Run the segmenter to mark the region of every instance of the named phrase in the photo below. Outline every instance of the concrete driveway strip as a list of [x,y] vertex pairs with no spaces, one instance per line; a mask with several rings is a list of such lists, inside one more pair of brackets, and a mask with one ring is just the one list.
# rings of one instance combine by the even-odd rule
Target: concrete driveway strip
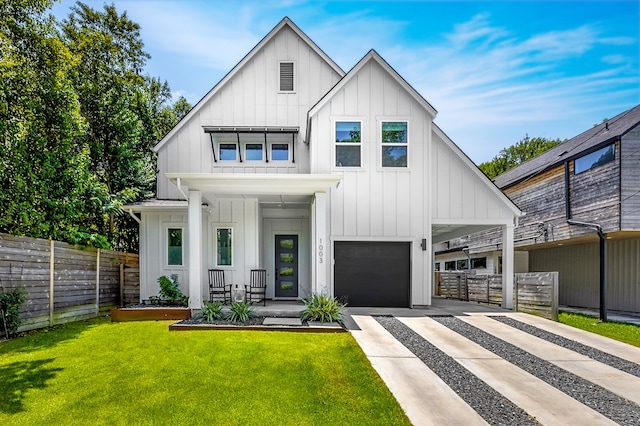
[[602,387],[636,404],[640,404],[640,378],[594,360],[588,357],[554,344],[502,323],[485,316],[474,315],[465,317],[458,317],[462,320],[526,351],[537,357],[546,361]]
[[417,426],[422,425],[487,425],[484,420],[419,359],[385,330],[376,320],[369,316],[357,316],[352,317],[361,330],[353,330],[351,333],[366,355],[375,369],[398,401],[412,423]]
[[599,335],[582,330],[543,318],[523,313],[507,313],[501,315],[506,316],[541,329],[542,330],[564,337],[611,354],[623,359],[640,364],[640,348]]
[[479,378],[545,425],[594,424],[616,424],[614,422],[555,388],[437,322],[429,318],[397,318],[431,343],[450,356]]

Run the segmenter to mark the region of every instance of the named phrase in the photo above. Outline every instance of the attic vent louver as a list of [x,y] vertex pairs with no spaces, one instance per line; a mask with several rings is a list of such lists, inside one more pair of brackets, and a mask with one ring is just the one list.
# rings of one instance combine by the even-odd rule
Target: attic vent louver
[[280,65],[280,92],[294,92],[294,62],[282,62],[278,65]]

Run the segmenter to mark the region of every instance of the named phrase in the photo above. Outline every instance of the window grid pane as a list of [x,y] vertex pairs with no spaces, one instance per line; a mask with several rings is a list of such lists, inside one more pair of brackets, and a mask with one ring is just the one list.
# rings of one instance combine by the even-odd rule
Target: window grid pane
[[408,167],[408,162],[407,158],[408,152],[407,144],[408,140],[408,123],[405,121],[397,122],[382,122],[381,131],[381,163],[382,167]]
[[361,167],[361,122],[355,121],[339,121],[335,123],[335,152],[336,158],[335,167]]
[[258,161],[263,160],[263,148],[262,144],[246,144],[245,151],[245,156],[246,160],[251,161]]
[[174,266],[183,266],[182,238],[182,228],[168,228],[168,241],[167,264]]
[[232,160],[230,161],[236,160],[236,144],[220,144],[220,160]]
[[592,153],[586,155],[575,160],[574,165],[574,174],[578,174],[615,160],[615,144],[610,145]]
[[216,239],[217,243],[217,265],[222,266],[232,266],[232,229],[228,228],[219,228],[216,233],[217,233]]
[[272,144],[271,149],[271,159],[277,161],[285,161],[289,160],[289,144]]

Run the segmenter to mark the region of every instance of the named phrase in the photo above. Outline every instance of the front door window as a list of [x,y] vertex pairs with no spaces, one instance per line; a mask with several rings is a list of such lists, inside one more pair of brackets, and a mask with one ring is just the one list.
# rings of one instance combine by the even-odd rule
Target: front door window
[[275,297],[298,297],[298,235],[275,235]]

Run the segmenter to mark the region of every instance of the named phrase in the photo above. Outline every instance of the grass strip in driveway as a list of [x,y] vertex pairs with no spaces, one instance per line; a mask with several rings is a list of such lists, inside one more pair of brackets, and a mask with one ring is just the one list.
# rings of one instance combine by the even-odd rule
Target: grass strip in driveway
[[160,424],[279,425],[353,424],[410,425],[400,407],[349,333],[324,334],[242,331],[235,332],[193,331],[176,333],[168,331],[169,322],[142,322],[112,323],[105,319],[64,325],[52,330],[38,332],[0,344],[0,425],[58,424],[156,425]]
[[559,317],[559,322],[590,332],[614,339],[623,342],[640,347],[640,325],[617,322],[600,322],[599,318],[592,316],[576,313],[560,312]]

